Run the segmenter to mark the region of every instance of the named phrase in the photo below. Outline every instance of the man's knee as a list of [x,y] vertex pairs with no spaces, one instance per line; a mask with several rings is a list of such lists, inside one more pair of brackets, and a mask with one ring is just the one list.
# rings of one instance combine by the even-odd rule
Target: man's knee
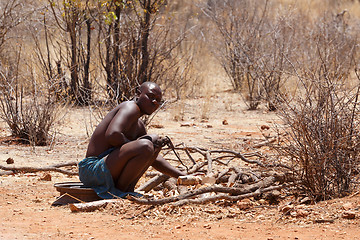
[[152,156],[154,153],[154,148],[153,144],[150,140],[146,139],[141,139],[139,140],[138,141],[138,148],[139,154],[146,156]]

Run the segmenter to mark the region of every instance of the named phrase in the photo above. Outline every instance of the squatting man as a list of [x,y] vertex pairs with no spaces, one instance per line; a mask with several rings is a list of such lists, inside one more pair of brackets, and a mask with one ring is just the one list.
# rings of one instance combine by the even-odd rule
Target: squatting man
[[152,82],[146,82],[140,85],[138,93],[134,100],[122,102],[109,112],[96,128],[91,137],[85,157],[79,164],[79,177],[84,186],[93,188],[99,197],[106,199],[110,198],[123,197],[130,194],[138,197],[142,195],[134,192],[135,186],[141,177],[150,166],[163,173],[174,178],[185,175],[185,173],[174,167],[163,158],[159,153],[161,149],[161,138],[156,135],[147,133],[144,123],[140,118],[144,115],[150,115],[159,108],[162,97],[162,92],[159,86]]

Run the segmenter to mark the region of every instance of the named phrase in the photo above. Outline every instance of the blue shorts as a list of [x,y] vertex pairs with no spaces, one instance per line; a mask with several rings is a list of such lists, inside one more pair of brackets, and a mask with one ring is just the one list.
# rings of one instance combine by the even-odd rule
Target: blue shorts
[[84,185],[86,187],[90,187],[96,192],[98,196],[104,199],[125,198],[128,194],[136,197],[141,197],[142,195],[138,193],[132,192],[123,192],[116,188],[113,179],[104,159],[108,155],[115,149],[113,147],[105,152],[96,157],[88,157],[79,162],[78,166],[79,168],[79,176],[80,180]]

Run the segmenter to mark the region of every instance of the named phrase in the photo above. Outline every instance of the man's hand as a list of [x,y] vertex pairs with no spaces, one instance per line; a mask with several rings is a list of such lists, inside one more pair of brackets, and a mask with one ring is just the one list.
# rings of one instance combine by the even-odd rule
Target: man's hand
[[167,145],[170,141],[171,140],[167,137],[158,137],[154,142],[153,140],[154,147],[161,148]]
[[152,135],[145,135],[138,138],[141,139],[146,139],[152,142],[155,148],[161,148],[168,144],[170,140],[168,137],[159,137],[159,136],[155,134],[150,134]]

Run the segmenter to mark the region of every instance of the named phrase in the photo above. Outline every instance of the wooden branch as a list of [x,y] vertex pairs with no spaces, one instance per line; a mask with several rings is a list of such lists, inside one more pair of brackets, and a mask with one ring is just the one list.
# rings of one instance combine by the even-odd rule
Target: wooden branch
[[232,187],[235,183],[235,182],[239,175],[238,173],[232,173],[228,179],[227,187]]
[[263,180],[253,184],[247,185],[243,185],[236,188],[230,187],[224,187],[215,185],[194,190],[188,191],[187,193],[177,196],[160,199],[150,200],[152,199],[146,199],[136,198],[132,196],[128,196],[128,199],[135,202],[135,203],[147,205],[159,205],[178,201],[196,196],[202,194],[210,192],[217,192],[228,193],[234,195],[240,195],[248,193],[253,192],[260,188],[266,188],[272,185],[277,179],[277,177],[271,176],[263,179]]
[[59,168],[60,167],[73,166],[77,166],[78,164],[78,162],[72,161],[74,162],[61,163],[52,165],[51,167]]
[[253,146],[251,147],[256,148],[261,148],[259,147],[265,146],[276,141],[277,140],[276,138],[272,138],[272,139],[267,140],[263,142],[256,144]]
[[212,150],[209,152],[214,153],[228,153],[232,154],[237,157],[246,162],[252,164],[256,164],[262,167],[265,167],[265,165],[259,161],[257,160],[250,160],[244,157],[241,153],[230,150]]
[[194,173],[198,171],[208,163],[206,162],[200,162],[202,163],[198,163],[194,165],[194,166],[189,169],[188,174],[190,174]]
[[77,174],[79,173],[66,170],[61,169],[53,166],[47,167],[8,167],[0,165],[0,170],[3,170],[12,171],[15,173],[21,172],[32,173],[42,171],[51,171],[58,172],[69,175],[79,175]]
[[197,147],[191,147],[187,146],[182,148],[181,147],[177,147],[174,149],[179,150],[188,151],[197,152],[204,156],[207,159],[209,153],[219,153],[217,154],[226,153],[230,155],[219,157],[212,161],[217,161],[225,165],[226,165],[230,162],[224,163],[220,161],[221,158],[228,157],[234,157],[230,160],[232,160],[235,158],[239,158],[247,163],[254,164],[256,164],[262,167],[269,167],[270,165],[263,164],[261,161],[255,160],[251,160],[245,157],[246,156],[251,156],[258,155],[258,153],[252,153],[242,154],[238,152],[230,150],[223,150],[225,149],[219,150],[209,150]]
[[73,212],[87,212],[94,211],[98,209],[106,207],[108,203],[115,203],[123,200],[121,199],[108,199],[104,200],[101,200],[90,202],[75,203],[69,204],[70,210]]
[[220,179],[228,173],[228,172],[232,169],[228,168],[226,169],[219,173],[219,174],[216,179],[217,184],[219,180],[220,182]]
[[213,161],[210,155],[210,153],[208,150],[206,153],[206,158],[208,162],[208,164],[207,175],[211,175],[212,173],[212,161]]
[[185,149],[192,150],[199,153],[205,157],[206,157],[206,154],[207,150],[206,149],[202,149],[198,147],[185,147],[187,148]]
[[3,171],[5,172],[0,172],[0,176],[9,175],[14,174],[14,172],[12,171]]
[[140,186],[136,191],[143,191],[148,192],[152,189],[170,178],[169,176],[162,174],[157,176],[156,176],[151,179],[147,182]]
[[184,148],[184,150],[187,155],[193,164],[194,166],[196,163],[196,162],[190,154],[187,148]]
[[254,192],[242,194],[242,195],[233,196],[225,194],[219,194],[217,195],[204,198],[190,199],[184,199],[174,203],[174,206],[181,206],[185,204],[203,204],[205,203],[219,201],[219,200],[238,201],[247,198],[254,197],[266,192],[277,190],[281,189],[289,185],[285,184],[282,184],[284,185],[275,186],[271,186],[266,188],[260,188]]
[[231,161],[232,160],[236,158],[234,157],[226,162],[226,163],[220,160],[222,158],[220,157],[216,157],[218,158],[214,158],[213,161],[219,162],[218,163],[223,165],[228,166],[228,165]]

